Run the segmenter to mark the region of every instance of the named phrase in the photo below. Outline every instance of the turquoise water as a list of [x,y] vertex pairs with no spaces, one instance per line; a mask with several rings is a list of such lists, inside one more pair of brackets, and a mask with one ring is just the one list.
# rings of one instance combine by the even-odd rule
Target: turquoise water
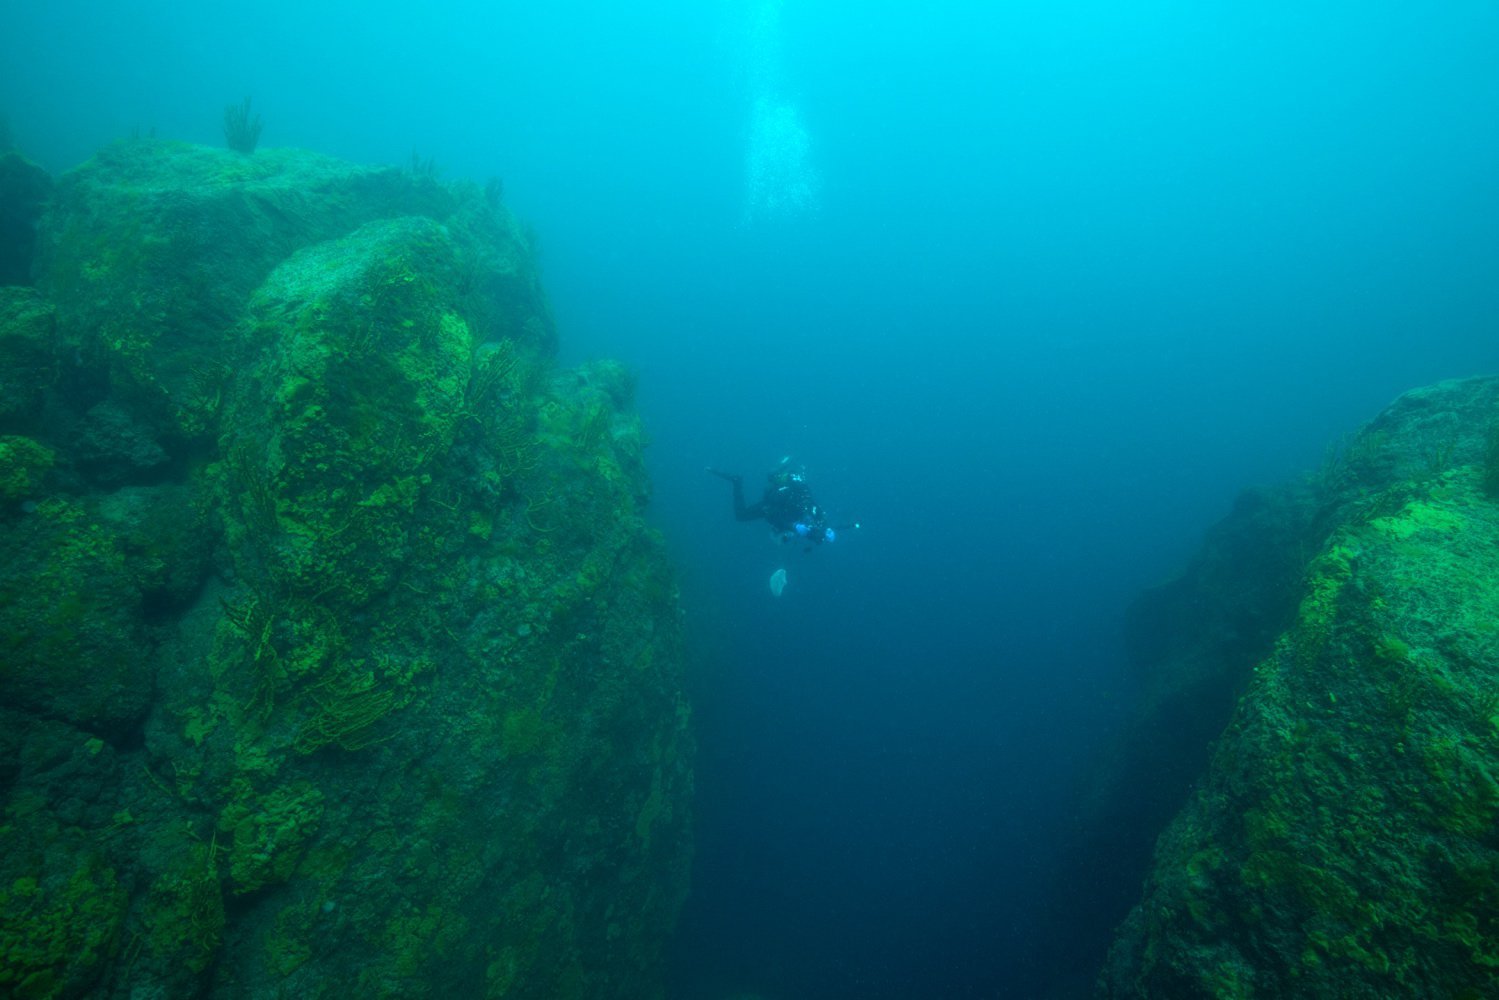
[[[222,107],[249,94],[266,122],[261,144],[302,146],[368,163],[432,157],[446,178],[502,178],[506,199],[535,229],[567,360],[614,355],[641,372],[638,402],[651,430],[656,519],[674,550],[700,655],[694,688],[700,736],[698,870],[676,949],[675,988],[680,996],[877,997],[1064,994],[1093,976],[1103,945],[1096,932],[1060,936],[1041,920],[1071,828],[1074,783],[1129,702],[1118,624],[1131,595],[1175,571],[1241,486],[1297,476],[1400,391],[1443,378],[1495,371],[1499,253],[1498,12],[1488,5],[1071,3],[899,5],[787,3],[490,6],[268,3],[218,13],[187,4],[65,4],[10,13],[0,40],[0,106],[20,147],[57,172],[114,138],[142,133],[219,144]],[[731,518],[725,485],[701,472],[709,463],[758,477],[788,452],[802,461],[821,500],[863,528],[807,555]],[[1108,927],[1109,902],[1076,926]],[[778,601],[766,581],[782,567],[788,584]]]

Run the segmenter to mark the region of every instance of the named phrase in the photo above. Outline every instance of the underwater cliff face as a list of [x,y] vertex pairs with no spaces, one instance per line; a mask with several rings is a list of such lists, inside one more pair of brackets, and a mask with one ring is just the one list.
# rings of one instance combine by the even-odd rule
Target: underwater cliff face
[[38,997],[160,995],[651,996],[662,992],[662,948],[686,890],[693,746],[683,694],[680,610],[661,542],[641,519],[648,492],[630,374],[610,362],[561,371],[550,360],[556,339],[525,239],[505,208],[478,188],[281,149],[244,154],[151,140],[118,144],[58,181],[38,238],[34,288],[0,288],[0,379],[21,388],[0,406],[0,773],[5,778],[0,890],[0,993]]
[[[1119,923],[1137,899],[1159,833],[1182,807],[1207,766],[1215,739],[1221,734],[1254,669],[1294,617],[1303,563],[1319,536],[1317,491],[1310,483],[1244,489],[1229,514],[1207,532],[1198,551],[1178,577],[1144,591],[1129,605],[1125,619],[1125,644],[1138,698],[1122,729],[1102,746],[1078,802],[1078,817],[1064,850],[1066,859],[1042,918],[1051,929],[1048,939],[1101,960]],[[1042,960],[1057,965],[1070,959],[1060,952]]]
[[1483,997],[1499,993],[1499,682],[1499,379],[1472,379],[1409,392],[1360,432],[1315,478],[1307,502],[1315,543],[1306,550],[1289,620],[1255,667],[1194,795],[1161,836],[1142,898],[1120,928],[1100,981],[1100,995],[1111,997]]

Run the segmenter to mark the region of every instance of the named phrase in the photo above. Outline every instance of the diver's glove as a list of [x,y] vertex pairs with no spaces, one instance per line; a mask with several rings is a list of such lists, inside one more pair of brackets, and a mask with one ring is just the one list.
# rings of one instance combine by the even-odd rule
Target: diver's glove
[[830,528],[821,529],[820,533],[814,534],[812,527],[804,523],[798,522],[793,525],[795,534],[800,538],[831,542],[836,540],[836,532]]

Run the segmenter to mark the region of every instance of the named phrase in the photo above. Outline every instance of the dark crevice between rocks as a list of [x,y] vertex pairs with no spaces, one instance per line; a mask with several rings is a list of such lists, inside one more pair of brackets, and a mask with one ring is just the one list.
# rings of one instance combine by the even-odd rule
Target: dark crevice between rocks
[[46,201],[52,191],[52,180],[46,171],[14,150],[0,153],[0,285],[26,285],[31,283],[37,236],[37,225]]

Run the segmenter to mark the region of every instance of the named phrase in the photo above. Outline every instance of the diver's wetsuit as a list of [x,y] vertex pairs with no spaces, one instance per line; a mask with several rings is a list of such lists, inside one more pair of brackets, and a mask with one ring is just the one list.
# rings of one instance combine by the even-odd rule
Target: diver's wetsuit
[[[734,513],[737,521],[765,520],[779,533],[787,537],[799,535],[819,544],[827,534],[825,513],[818,507],[810,489],[799,475],[793,475],[785,472],[771,473],[761,500],[753,505],[745,505],[741,476],[726,473],[710,468],[709,472],[732,483]],[[806,530],[798,531],[798,525]]]
[[736,520],[743,521],[750,521],[759,520],[765,517],[765,502],[764,498],[753,506],[745,506],[741,476],[722,472],[709,468],[709,472],[715,475],[728,480],[732,484],[733,506]]

